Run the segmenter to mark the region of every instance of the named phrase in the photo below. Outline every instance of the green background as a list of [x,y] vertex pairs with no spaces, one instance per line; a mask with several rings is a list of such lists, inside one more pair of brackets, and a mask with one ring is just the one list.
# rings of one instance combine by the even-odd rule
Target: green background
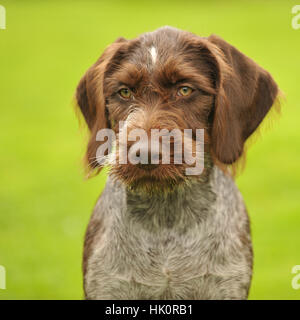
[[98,57],[106,46],[120,36],[131,38],[164,25],[170,25],[205,36],[215,33],[222,37],[270,71],[285,94],[286,100],[282,107],[282,116],[274,122],[272,130],[266,130],[250,149],[245,170],[238,178],[237,182],[245,199],[251,217],[255,258],[253,282],[250,294],[250,299],[300,299],[300,291],[292,288],[292,267],[300,263],[300,173],[299,169],[300,151],[299,147],[300,133],[299,117],[300,81],[300,30],[294,30],[291,25],[292,15],[291,9],[297,3],[288,1],[125,1],[1,1],[7,12],[7,30],[0,30],[0,151],[0,265],[5,266],[7,274],[7,290],[0,290],[0,299],[79,299],[83,298],[81,270],[81,260],[83,236],[93,206],[105,182],[105,174],[85,181],[81,163],[86,141],[86,130],[79,130],[78,121],[73,111],[72,100],[77,83],[85,71]]

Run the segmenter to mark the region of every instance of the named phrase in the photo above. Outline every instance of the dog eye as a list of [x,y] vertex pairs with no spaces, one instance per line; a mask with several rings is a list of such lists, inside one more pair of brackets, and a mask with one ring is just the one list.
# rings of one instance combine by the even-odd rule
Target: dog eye
[[132,94],[131,90],[128,88],[123,88],[118,91],[118,92],[121,97],[125,99],[127,99],[131,98]]
[[184,86],[180,87],[177,93],[180,96],[189,96],[193,91],[193,89],[187,86]]

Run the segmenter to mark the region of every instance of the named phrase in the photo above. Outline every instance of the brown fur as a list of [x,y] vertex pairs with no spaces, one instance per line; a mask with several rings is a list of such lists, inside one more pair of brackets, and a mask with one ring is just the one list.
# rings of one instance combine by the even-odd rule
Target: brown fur
[[[139,39],[128,41],[121,38],[108,47],[100,58],[87,72],[78,85],[76,96],[78,104],[84,116],[91,133],[86,154],[86,162],[91,170],[98,166],[95,158],[96,150],[100,143],[96,141],[95,137],[98,130],[110,127],[110,122],[117,123],[121,120],[125,120],[131,110],[118,103],[111,104],[109,108],[109,116],[105,106],[105,100],[115,93],[120,83],[124,83],[133,88],[137,88],[135,94],[137,98],[141,97],[138,105],[144,105],[145,118],[150,117],[155,129],[161,127],[165,124],[160,122],[163,117],[155,123],[156,116],[164,109],[176,116],[183,109],[184,128],[206,128],[206,142],[210,143],[212,156],[215,163],[222,167],[233,164],[242,156],[245,142],[262,121],[272,105],[278,93],[277,85],[269,74],[250,59],[222,39],[214,35],[207,38],[201,38],[186,32],[181,32],[176,38],[182,50],[176,51],[159,61],[160,65],[151,79],[146,66],[136,59],[141,57],[127,58],[138,48],[145,51],[141,46]],[[187,78],[205,93],[194,102],[188,101],[188,109],[196,105],[202,106],[188,113],[184,112],[185,104],[184,98],[178,101],[170,99],[171,86]],[[160,104],[160,108],[155,107],[157,114],[152,108]],[[174,168],[176,176],[178,171]],[[171,128],[181,127],[176,125]],[[149,94],[145,96],[147,90]]]
[[[245,142],[257,128],[270,109],[278,93],[278,87],[269,73],[228,43],[214,35],[207,38],[202,38],[190,33],[170,28],[164,28],[153,33],[145,34],[134,40],[119,39],[107,48],[99,59],[86,73],[79,83],[76,94],[77,102],[90,131],[90,137],[86,153],[86,163],[89,171],[99,172],[101,168],[96,160],[96,151],[100,144],[96,139],[97,130],[110,127],[119,133],[118,123],[127,119],[130,114],[134,113],[134,121],[130,122],[128,129],[142,128],[148,132],[152,129],[192,129],[194,133],[197,128],[205,128],[205,167],[204,176],[208,175],[210,168],[215,164],[225,171],[227,167],[235,164],[243,156]],[[184,170],[188,165],[162,164],[153,171],[147,172],[129,163],[125,165],[115,165],[110,169],[114,177],[125,182],[126,186],[143,188],[147,192],[151,192],[157,188],[169,189],[185,180]],[[86,233],[84,262],[88,259],[94,237],[101,227],[100,223],[96,222],[92,219]],[[120,88],[124,84],[133,90],[134,100],[126,101],[121,99],[117,93]],[[191,97],[177,97],[176,90],[183,85],[188,85],[195,89]],[[149,62],[149,48],[152,44],[158,51],[158,58],[155,64]],[[83,268],[86,272],[86,262]],[[242,235],[240,240],[244,242]]]

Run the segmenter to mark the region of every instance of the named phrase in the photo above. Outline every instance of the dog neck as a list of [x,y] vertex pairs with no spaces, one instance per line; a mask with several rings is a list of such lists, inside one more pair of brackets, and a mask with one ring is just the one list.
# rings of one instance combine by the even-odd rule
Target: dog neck
[[199,223],[205,220],[207,216],[210,212],[215,202],[216,196],[214,191],[212,182],[215,178],[216,174],[220,174],[219,170],[213,169],[205,177],[195,178],[188,177],[186,181],[175,187],[167,192],[161,192],[149,193],[130,188],[116,180],[114,183],[119,185],[123,192],[124,209],[121,214],[124,222],[139,224],[144,228],[158,231],[161,228],[184,228],[194,223]]

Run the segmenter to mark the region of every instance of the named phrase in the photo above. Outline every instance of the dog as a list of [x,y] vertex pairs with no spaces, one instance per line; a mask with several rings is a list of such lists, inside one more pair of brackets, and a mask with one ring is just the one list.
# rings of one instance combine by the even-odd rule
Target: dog
[[[105,163],[109,165],[110,170],[105,188],[96,204],[86,231],[83,258],[84,290],[86,299],[247,299],[251,282],[253,257],[248,214],[241,195],[234,182],[231,169],[245,154],[245,142],[254,133],[277,99],[280,90],[271,75],[252,60],[218,36],[200,37],[189,32],[169,27],[162,27],[153,32],[146,33],[132,40],[118,39],[108,47],[94,65],[89,68],[79,83],[76,93],[77,104],[88,126],[90,135],[85,158],[89,172],[98,173]],[[186,170],[191,168],[191,164],[185,162],[178,164],[174,161],[174,151],[170,151],[170,163],[162,163],[160,147],[156,150],[156,163],[124,163],[109,161],[111,155],[122,149],[131,153],[132,141],[126,146],[122,145],[119,137],[125,126],[128,133],[136,129],[143,129],[147,134],[153,129],[182,130],[188,129],[193,133],[190,140],[191,152],[195,155],[196,129],[203,129],[203,170],[198,174],[187,175]],[[108,146],[103,158],[107,162],[97,161],[97,152],[107,141],[100,140],[96,133],[103,129],[110,129],[117,133],[113,148]],[[143,153],[149,159],[152,147],[143,144],[136,157]],[[175,149],[173,138],[170,149]],[[121,128],[120,122],[126,123]]]

